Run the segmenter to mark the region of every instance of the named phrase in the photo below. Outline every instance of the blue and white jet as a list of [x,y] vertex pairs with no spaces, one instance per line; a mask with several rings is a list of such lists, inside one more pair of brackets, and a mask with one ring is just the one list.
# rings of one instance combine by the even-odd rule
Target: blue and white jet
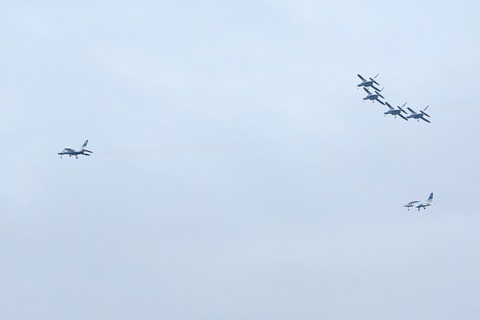
[[364,77],[359,74],[356,75],[363,81],[361,83],[356,86],[359,87],[372,87],[373,89],[378,91],[379,89],[373,85],[376,84],[379,86],[379,83],[376,81],[375,80],[379,74],[378,74],[374,77],[373,78],[369,78],[369,80],[365,79]]
[[425,111],[427,110],[428,106],[428,104],[424,109],[419,111],[418,113],[408,107],[406,108],[412,113],[406,118],[412,118],[417,120],[418,123],[420,119],[425,121],[429,123],[431,123],[432,122],[425,118],[425,116],[430,118],[430,117]]
[[427,200],[423,201],[414,201],[410,202],[403,207],[408,207],[408,210],[413,207],[417,208],[419,212],[421,208],[426,209],[426,207],[431,206],[433,203],[433,193],[431,193]]
[[81,155],[90,156],[93,152],[89,150],[85,149],[88,143],[88,140],[86,140],[82,146],[80,150],[77,150],[79,151],[69,148],[64,148],[63,151],[62,151],[57,154],[61,156],[60,157],[61,159],[63,155],[68,155],[69,157],[74,156],[78,159],[78,156]]
[[384,103],[388,106],[389,110],[385,112],[384,113],[385,116],[389,114],[394,116],[396,118],[397,115],[404,119],[404,120],[408,121],[408,120],[404,115],[403,117],[402,112],[406,114],[408,113],[402,108],[406,105],[406,103],[401,106],[403,107],[397,106],[398,109],[393,108],[388,102],[386,102]]
[[371,100],[372,102],[377,101],[383,105],[385,105],[385,103],[378,98],[380,97],[386,99],[379,93],[385,88],[383,88],[380,90],[375,90],[375,94],[372,94],[368,89],[364,87],[363,89],[367,92],[367,96],[363,98],[364,102],[366,100]]

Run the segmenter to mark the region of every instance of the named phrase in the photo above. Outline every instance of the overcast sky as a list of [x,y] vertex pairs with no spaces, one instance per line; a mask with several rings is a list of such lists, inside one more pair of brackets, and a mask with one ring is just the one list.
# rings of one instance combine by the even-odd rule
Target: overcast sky
[[[0,5],[0,142],[2,146],[0,177],[0,318],[5,319],[97,319],[101,320],[168,319],[174,320],[251,319],[477,319],[480,312],[479,242],[480,212],[478,135],[480,120],[478,80],[480,65],[478,3],[474,1],[367,1],[262,0],[252,1],[86,1],[76,3],[53,1],[3,1]],[[385,106],[362,101],[365,92],[356,88],[359,74],[378,77],[386,100],[396,106],[404,103],[417,110],[428,105],[432,124],[384,117]],[[66,147],[79,148],[87,138],[94,156],[60,159],[56,153]],[[402,207],[408,201],[425,199],[433,191],[436,205],[420,212]]]

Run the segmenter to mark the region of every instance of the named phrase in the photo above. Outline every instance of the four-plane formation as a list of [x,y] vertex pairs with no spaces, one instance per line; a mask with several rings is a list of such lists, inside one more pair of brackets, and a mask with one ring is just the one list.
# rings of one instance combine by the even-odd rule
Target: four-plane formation
[[415,119],[418,123],[420,119],[431,124],[431,120],[426,119],[431,117],[425,111],[427,110],[428,106],[422,110],[416,111],[409,107],[405,108],[410,112],[410,114],[406,112],[403,108],[405,107],[406,103],[401,106],[393,107],[390,103],[386,101],[384,96],[381,93],[385,88],[379,89],[380,84],[375,80],[379,75],[378,73],[375,77],[366,79],[362,75],[358,74],[356,75],[361,79],[361,83],[357,85],[357,88],[362,88],[368,94],[363,99],[363,101],[369,100],[373,102],[371,103],[377,102],[389,108],[383,115],[392,115],[396,118],[398,116],[403,119],[407,121],[410,119]]

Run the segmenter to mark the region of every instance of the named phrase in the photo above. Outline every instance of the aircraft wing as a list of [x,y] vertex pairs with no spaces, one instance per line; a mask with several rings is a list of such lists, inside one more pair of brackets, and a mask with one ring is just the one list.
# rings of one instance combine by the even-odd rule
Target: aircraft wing
[[384,103],[389,107],[389,109],[393,110],[394,108],[387,102]]
[[429,123],[430,123],[432,122],[428,120],[423,117],[421,117],[421,119]]
[[425,201],[419,201],[419,203],[415,204],[415,206],[416,208],[423,207],[426,205]]
[[364,90],[370,95],[371,95],[371,93],[367,88],[363,87]]
[[377,98],[375,100],[382,104],[383,105],[385,105],[385,103]]
[[423,201],[417,201],[419,200],[415,201],[412,201],[407,204],[408,205],[415,205],[420,203]]
[[378,75],[378,73],[374,78],[370,78],[371,81],[378,85],[380,84],[378,82],[374,80]]
[[430,117],[428,114],[421,110],[419,111],[424,115],[428,117]]
[[413,114],[416,114],[416,112],[409,107],[406,108]]
[[370,86],[374,89],[374,90],[379,91],[379,89],[373,85]]
[[64,148],[64,151],[75,152],[75,150],[70,148]]
[[403,107],[398,106],[398,109],[402,112],[406,114],[408,113],[402,108]]
[[409,120],[400,113],[397,115],[399,116],[405,120],[407,121]]
[[366,81],[366,79],[364,78],[359,74],[356,75],[363,81]]

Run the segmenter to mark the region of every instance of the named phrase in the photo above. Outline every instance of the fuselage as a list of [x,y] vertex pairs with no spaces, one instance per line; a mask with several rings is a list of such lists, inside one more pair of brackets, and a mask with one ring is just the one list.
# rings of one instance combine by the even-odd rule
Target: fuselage
[[422,208],[426,209],[426,207],[431,206],[433,201],[433,194],[429,197],[430,198],[426,200],[421,202],[421,203],[416,206],[416,208],[420,211],[421,207]]
[[411,208],[416,206],[416,204],[417,204],[421,201],[414,201],[410,202],[407,204],[403,206],[409,209],[408,210]]
[[362,81],[361,83],[356,86],[358,87],[369,87],[373,86],[373,81]]
[[81,151],[68,151],[64,150],[64,151],[58,153],[58,155],[70,155],[70,156],[74,155],[85,154]]
[[407,117],[407,118],[411,118],[418,119],[423,118],[423,114],[419,113],[414,113],[416,114],[412,114],[408,116]]
[[363,98],[363,100],[375,100],[380,96],[376,94],[372,94],[370,95],[369,95]]
[[385,112],[384,114],[399,115],[401,112],[401,110],[397,109],[393,109],[395,110],[390,110]]
[[79,155],[91,156],[90,155],[89,153],[93,153],[91,151],[87,150],[81,150],[79,151],[71,149],[73,150],[71,150],[65,149],[57,154],[61,156],[61,157],[64,155],[68,155],[69,157],[74,156],[75,156],[77,159]]

